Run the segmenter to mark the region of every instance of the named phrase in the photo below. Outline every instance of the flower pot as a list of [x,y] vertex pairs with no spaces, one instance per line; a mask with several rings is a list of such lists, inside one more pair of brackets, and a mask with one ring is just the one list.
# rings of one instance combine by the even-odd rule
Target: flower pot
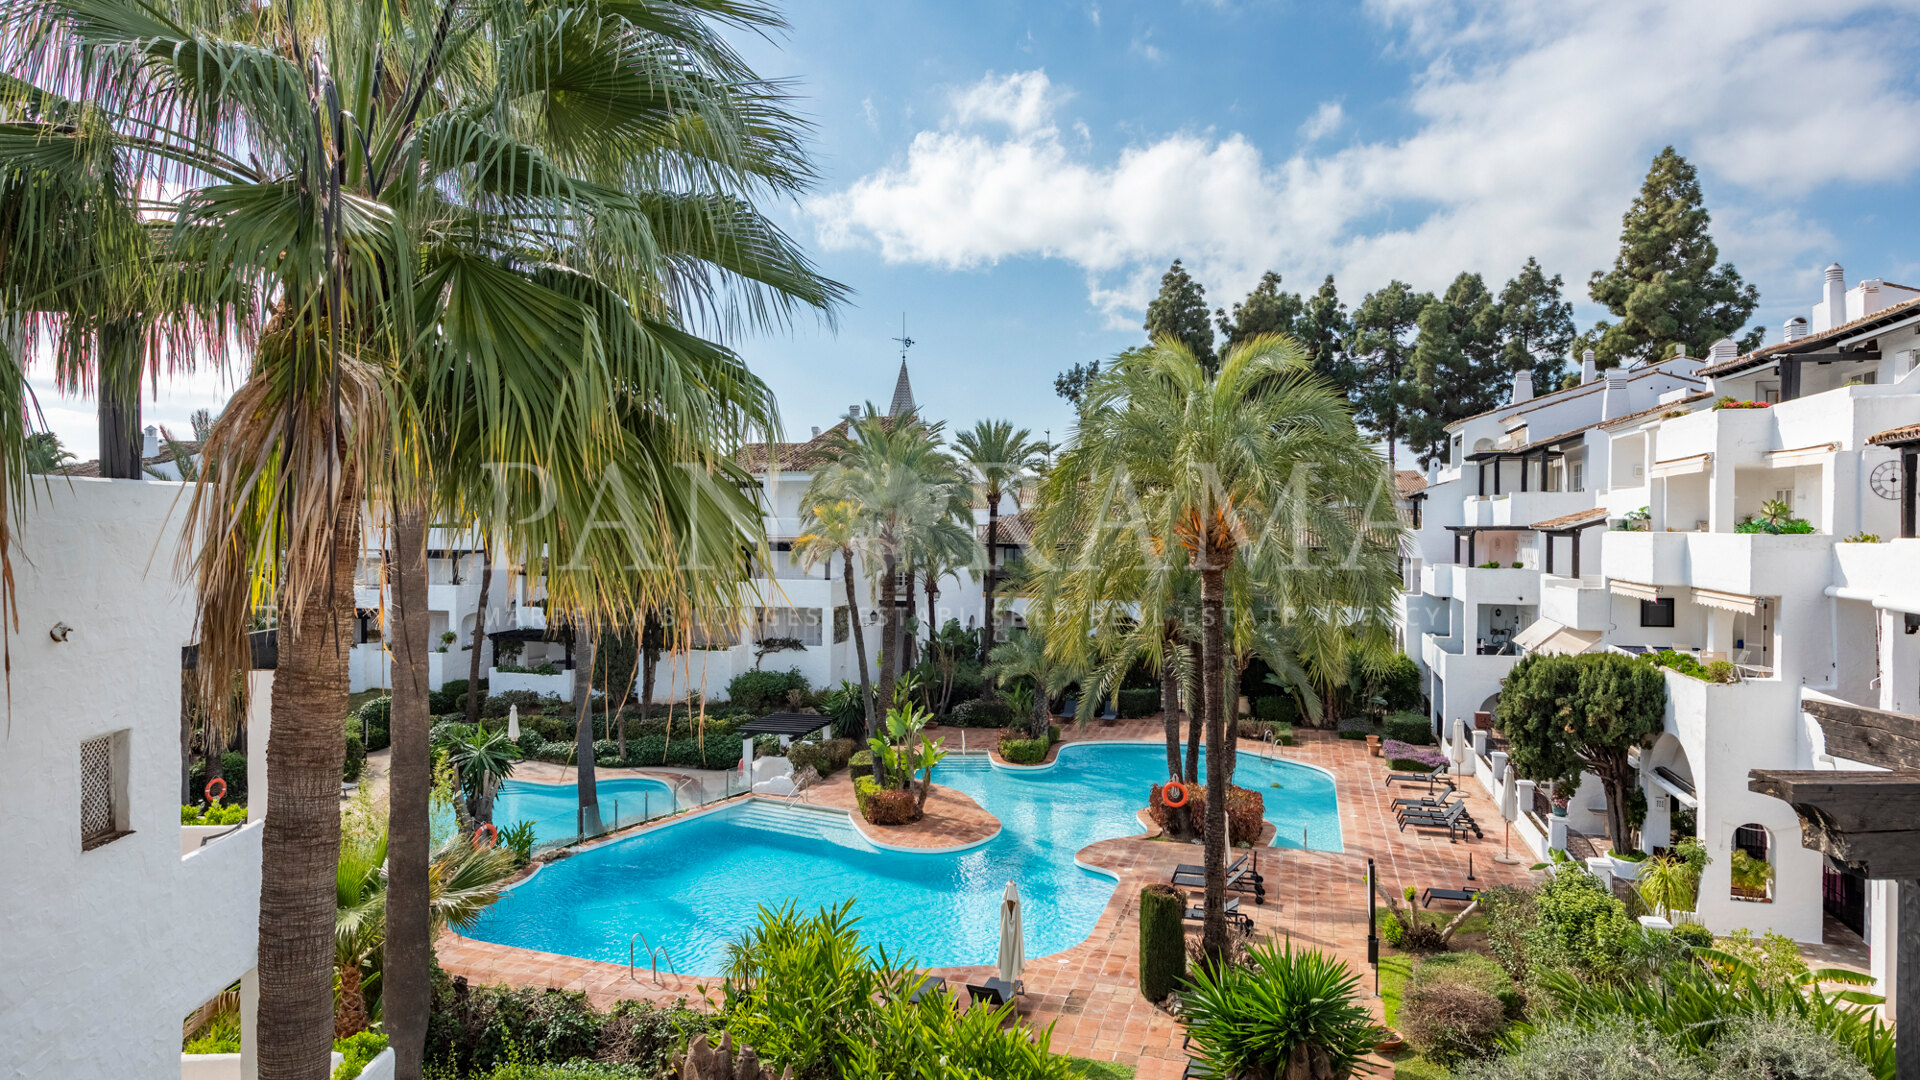
[[1406,1042],[1395,1033],[1387,1030],[1375,1048],[1375,1053],[1386,1054],[1398,1053],[1406,1048]]
[[1637,881],[1645,862],[1620,859],[1609,853],[1608,859],[1612,867],[1613,876],[1620,880]]
[[1381,736],[1375,735],[1367,735],[1365,739],[1368,749],[1369,755],[1376,758],[1382,756]]
[[1493,726],[1493,717],[1491,711],[1477,711],[1473,714],[1474,730],[1491,731]]
[[1566,817],[1569,803],[1568,800],[1560,799],[1553,800],[1553,816],[1558,817]]

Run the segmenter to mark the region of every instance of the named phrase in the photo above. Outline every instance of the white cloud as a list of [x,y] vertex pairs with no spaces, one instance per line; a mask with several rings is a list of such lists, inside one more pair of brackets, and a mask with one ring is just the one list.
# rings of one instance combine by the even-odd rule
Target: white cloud
[[1051,117],[1063,96],[1056,94],[1043,69],[1000,76],[990,72],[981,81],[952,95],[952,119],[956,126],[967,127],[990,123],[1007,125],[1018,137],[1029,137],[1052,132]]
[[1160,64],[1164,58],[1162,51],[1151,42],[1152,32],[1149,28],[1130,42],[1129,49],[1130,53],[1156,65]]
[[[1110,312],[1139,310],[1166,260],[1182,255],[1217,289],[1244,289],[1267,267],[1300,284],[1334,271],[1356,291],[1398,277],[1433,288],[1464,267],[1504,276],[1533,254],[1577,286],[1588,270],[1611,264],[1620,218],[1652,154],[1671,141],[1700,166],[1722,251],[1768,290],[1798,285],[1804,268],[1825,263],[1816,190],[1897,181],[1920,169],[1920,110],[1909,66],[1920,0],[1836,0],[1816,8],[1788,0],[1754,0],[1738,5],[1605,0],[1539,6],[1524,0],[1371,0],[1367,9],[1395,39],[1390,49],[1415,67],[1404,104],[1417,122],[1405,137],[1316,151],[1310,144],[1331,101],[1302,130],[1310,145],[1285,158],[1237,133],[1178,131],[1104,155],[1062,137],[1056,115],[1061,97],[1040,71],[990,77],[958,95],[949,124],[919,132],[895,162],[809,204],[823,244],[874,247],[888,260],[968,268],[1031,255],[1068,260],[1087,271],[1091,301]],[[983,120],[1004,123],[1011,133],[983,129]]]
[[871,97],[866,97],[861,100],[861,105],[865,121],[870,130],[878,131],[878,119],[877,112]]
[[1096,29],[1100,27],[1101,23],[1101,9],[1097,3],[1088,4],[1087,11],[1087,16]]
[[1321,104],[1316,110],[1299,128],[1300,137],[1308,142],[1314,142],[1338,130],[1343,123],[1345,118],[1342,105],[1337,101],[1328,101]]

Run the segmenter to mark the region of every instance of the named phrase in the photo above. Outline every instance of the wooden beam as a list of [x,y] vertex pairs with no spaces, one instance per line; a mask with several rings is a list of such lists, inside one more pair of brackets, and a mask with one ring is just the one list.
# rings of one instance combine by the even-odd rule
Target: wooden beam
[[1819,720],[1826,739],[1826,753],[1892,769],[1920,769],[1920,717],[1840,702],[1812,699],[1801,702],[1803,711]]
[[1920,877],[1920,771],[1868,772],[1754,770],[1749,773],[1749,790],[1787,801],[1801,818],[1803,847],[1822,852],[1874,879]]

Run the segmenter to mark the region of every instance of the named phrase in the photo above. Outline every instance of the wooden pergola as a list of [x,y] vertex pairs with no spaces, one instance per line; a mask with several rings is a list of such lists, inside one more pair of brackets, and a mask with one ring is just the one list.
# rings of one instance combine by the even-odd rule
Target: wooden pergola
[[1920,1080],[1920,958],[1920,717],[1838,702],[1811,700],[1802,703],[1802,710],[1817,719],[1825,735],[1827,753],[1889,770],[1884,772],[1751,770],[1749,789],[1781,799],[1791,804],[1801,820],[1803,844],[1870,878],[1895,881],[1896,940],[1887,944],[1894,949],[1893,1009],[1896,1032],[1896,1080]]

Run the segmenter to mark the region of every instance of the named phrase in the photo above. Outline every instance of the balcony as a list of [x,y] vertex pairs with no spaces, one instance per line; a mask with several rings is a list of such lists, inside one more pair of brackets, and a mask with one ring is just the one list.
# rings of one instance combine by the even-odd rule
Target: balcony
[[1489,526],[1526,526],[1594,506],[1595,495],[1584,491],[1529,491],[1504,493],[1496,496],[1474,497],[1467,500],[1464,509],[1465,524]]
[[1579,578],[1560,575],[1543,575],[1540,580],[1540,618],[1553,620],[1568,628],[1580,630],[1606,630],[1611,622],[1611,601],[1602,577],[1595,575],[1585,575]]
[[1658,586],[1695,587],[1748,595],[1782,595],[1788,585],[1812,585],[1815,574],[1823,577],[1828,563],[1826,552],[1834,546],[1835,538],[1822,534],[1788,535],[1720,533],[1667,533],[1607,532],[1602,545],[1602,569],[1607,578]]

